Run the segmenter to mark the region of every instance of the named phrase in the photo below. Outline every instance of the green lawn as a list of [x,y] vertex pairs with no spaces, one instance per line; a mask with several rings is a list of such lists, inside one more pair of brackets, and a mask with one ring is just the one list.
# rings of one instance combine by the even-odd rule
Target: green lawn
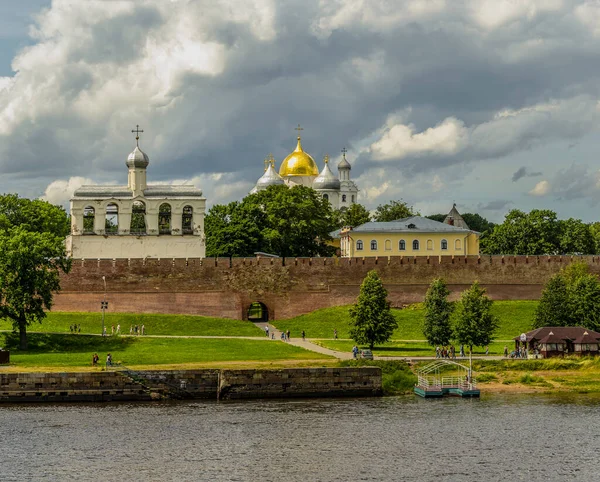
[[[299,336],[304,329],[308,338],[333,338],[334,329],[337,329],[339,338],[349,338],[348,325],[350,319],[348,311],[349,306],[342,306],[322,309],[290,319],[272,321],[273,325],[282,330],[290,330],[292,337]],[[500,318],[500,326],[496,334],[496,340],[509,340],[523,332],[530,331],[534,312],[537,305],[537,301],[495,301],[491,311]],[[424,311],[420,303],[401,310],[396,309],[391,310],[398,321],[398,327],[391,339],[398,340],[423,340],[422,326],[424,319]]]
[[105,337],[78,335],[64,335],[32,333],[28,335],[29,348],[28,352],[21,352],[17,349],[18,337],[12,334],[0,334],[0,346],[11,349],[11,363],[24,367],[42,366],[47,367],[57,366],[74,367],[90,366],[92,355],[97,351],[102,362],[106,359],[107,353],[111,352],[114,362],[121,362],[125,365],[152,365],[231,361],[311,360],[329,358],[328,356],[316,353],[278,341],[237,339],[216,339]]
[[[109,335],[111,331],[111,326],[121,324],[121,333],[128,334],[131,325],[145,325],[145,333],[149,335],[186,335],[209,336],[261,336],[265,333],[252,323],[247,321],[187,315],[152,314],[114,313],[105,313],[105,325]],[[28,329],[29,332],[40,332],[69,333],[71,324],[81,324],[81,333],[97,334],[101,333],[102,322],[101,313],[49,312],[47,318],[40,324],[31,325]],[[0,321],[0,330],[12,330],[11,322]]]
[[[373,354],[379,356],[395,356],[402,357],[435,356],[435,349],[424,342],[399,342],[395,341],[374,347]],[[345,352],[350,352],[355,342],[348,340],[318,340],[313,343],[333,350]],[[507,345],[510,351],[512,345],[504,343],[493,343],[489,345],[490,350],[489,355],[502,355],[504,346]],[[486,349],[474,346],[473,355],[484,355]],[[459,352],[459,346],[455,345],[458,358]],[[368,346],[361,346],[358,348],[368,348]],[[465,352],[468,357],[468,351],[465,347]]]

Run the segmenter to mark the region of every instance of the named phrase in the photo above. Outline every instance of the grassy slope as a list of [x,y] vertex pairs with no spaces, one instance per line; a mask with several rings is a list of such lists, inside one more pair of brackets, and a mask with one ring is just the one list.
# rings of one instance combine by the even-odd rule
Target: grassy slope
[[[116,313],[107,313],[105,317],[105,325],[109,335],[111,331],[111,325],[121,324],[121,333],[128,334],[131,325],[145,325],[145,333],[151,335],[179,335],[224,336],[260,336],[265,334],[253,324],[247,321],[186,315],[148,314]],[[78,313],[50,312],[45,320],[40,324],[31,325],[27,330],[31,332],[39,332],[70,333],[69,325],[76,324],[81,324],[81,333],[100,334],[102,325],[101,313]],[[0,321],[0,330],[12,330],[12,325],[6,321]]]
[[[271,322],[278,328],[284,330],[290,330],[292,336],[299,336],[302,330],[306,331],[306,336],[310,338],[333,338],[333,330],[337,329],[339,338],[349,338],[348,325],[350,318],[348,313],[349,305],[318,310],[308,314],[285,320],[279,320]],[[499,340],[510,340],[521,333],[530,330],[533,319],[533,314],[537,305],[536,301],[496,301],[493,306],[493,313],[500,318],[500,327],[495,337]],[[424,311],[419,304],[402,310],[392,310],[398,322],[398,327],[392,338],[396,340],[423,340],[422,326],[424,318]]]
[[234,339],[212,339],[108,337],[104,338],[97,336],[41,334],[33,333],[28,336],[30,347],[29,352],[21,352],[17,349],[18,343],[17,336],[10,334],[0,334],[0,343],[11,350],[11,362],[23,367],[44,366],[58,366],[73,367],[90,365],[93,353],[97,351],[103,363],[109,351],[113,356],[113,361],[129,365],[152,365],[194,363],[222,361],[307,360],[328,358],[327,356],[301,349],[279,341]]
[[[415,357],[420,356],[435,356],[435,350],[425,342],[409,342],[393,341],[380,346],[375,346],[373,351],[374,355],[381,356]],[[338,351],[350,352],[355,342],[348,340],[320,340],[315,343],[321,346]],[[489,349],[489,355],[502,355],[504,346],[508,343],[499,342],[490,344]],[[476,355],[485,355],[485,349],[481,347],[474,347],[473,352]],[[459,356],[458,347],[456,345],[457,357]],[[465,348],[466,355],[468,356],[468,352]],[[360,348],[367,348],[365,345]],[[510,349],[513,345],[508,345]]]

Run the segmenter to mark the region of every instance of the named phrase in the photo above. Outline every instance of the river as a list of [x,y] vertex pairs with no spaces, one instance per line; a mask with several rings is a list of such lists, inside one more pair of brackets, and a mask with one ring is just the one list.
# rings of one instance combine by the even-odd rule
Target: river
[[235,403],[195,402],[0,406],[0,481],[31,480],[126,481],[405,481],[509,481],[600,480],[600,465],[597,461],[600,445],[599,400],[583,396],[576,398],[515,395],[490,395],[479,400],[448,399],[425,400],[414,397],[241,402]]

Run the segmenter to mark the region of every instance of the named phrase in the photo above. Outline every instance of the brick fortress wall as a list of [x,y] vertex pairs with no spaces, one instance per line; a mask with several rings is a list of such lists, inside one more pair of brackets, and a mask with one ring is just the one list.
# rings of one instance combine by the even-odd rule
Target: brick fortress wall
[[438,276],[446,279],[454,299],[476,279],[485,287],[492,299],[538,299],[548,278],[570,263],[577,260],[586,262],[593,273],[600,275],[600,258],[589,256],[578,257],[470,256],[466,257],[431,257],[339,258],[302,258],[290,259],[274,258],[160,259],[74,260],[71,273],[62,277],[62,290],[55,298],[54,311],[98,311],[104,295],[102,276],[106,277],[109,312],[178,313],[244,319],[250,303],[260,301],[268,307],[270,319],[287,318],[326,307],[350,304],[356,300],[361,282],[369,270],[375,269],[384,281],[392,307],[422,301],[431,280]]

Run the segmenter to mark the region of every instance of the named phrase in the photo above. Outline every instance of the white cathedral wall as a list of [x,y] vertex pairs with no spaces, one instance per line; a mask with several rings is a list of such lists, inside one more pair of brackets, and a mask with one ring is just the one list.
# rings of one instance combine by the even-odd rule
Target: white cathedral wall
[[66,242],[67,252],[72,258],[81,259],[105,259],[138,258],[205,258],[205,248],[204,237],[192,235],[176,236],[165,235],[161,236],[78,236],[68,236]]
[[288,176],[284,178],[284,182],[290,187],[297,185],[302,185],[308,187],[312,187],[312,184],[316,176]]

